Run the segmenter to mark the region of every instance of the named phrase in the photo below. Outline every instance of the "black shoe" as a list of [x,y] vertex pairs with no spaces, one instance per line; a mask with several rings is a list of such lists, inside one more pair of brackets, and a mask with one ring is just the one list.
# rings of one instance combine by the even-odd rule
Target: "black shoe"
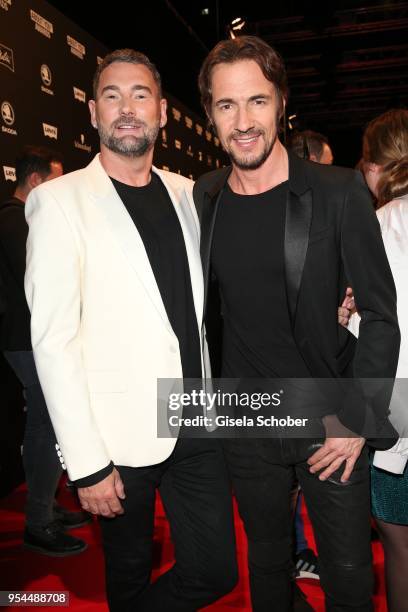
[[60,522],[64,529],[71,529],[80,527],[91,522],[92,522],[92,515],[85,511],[70,511],[58,505],[54,507],[54,515],[55,521]]
[[64,531],[59,523],[56,522],[42,528],[36,529],[30,529],[26,527],[24,533],[23,546],[27,549],[50,556],[63,557],[77,554],[84,551],[88,546],[83,540],[67,535]]

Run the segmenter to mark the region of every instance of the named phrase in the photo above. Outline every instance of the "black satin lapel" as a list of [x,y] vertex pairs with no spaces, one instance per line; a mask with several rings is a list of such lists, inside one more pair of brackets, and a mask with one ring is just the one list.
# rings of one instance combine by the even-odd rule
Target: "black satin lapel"
[[284,250],[287,294],[288,302],[292,323],[293,325],[295,318],[299,291],[304,267],[308,244],[312,215],[312,191],[309,189],[299,196],[289,190],[287,199],[286,210],[285,235],[285,243]]
[[204,203],[201,220],[201,233],[200,250],[202,262],[204,279],[204,287],[205,291],[204,298],[204,305],[206,303],[208,288],[212,240],[217,212],[218,211],[219,203],[223,190],[218,193],[211,196],[207,193],[204,194]]

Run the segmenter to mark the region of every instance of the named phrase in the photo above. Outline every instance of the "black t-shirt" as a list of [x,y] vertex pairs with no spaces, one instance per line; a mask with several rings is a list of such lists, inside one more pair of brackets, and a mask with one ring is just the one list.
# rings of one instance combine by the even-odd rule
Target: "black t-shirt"
[[199,333],[194,305],[188,260],[182,230],[175,210],[166,189],[157,175],[153,173],[150,183],[142,187],[133,187],[111,179],[118,193],[137,229],[143,241],[170,323],[179,342],[183,374],[184,378],[201,378],[201,357]]
[[215,225],[211,259],[212,269],[217,278],[220,289],[224,324],[223,334],[222,376],[227,378],[306,377],[310,374],[296,345],[292,331],[287,301],[284,266],[285,213],[288,185],[287,181],[266,192],[249,196],[236,194],[227,186],[220,203]]

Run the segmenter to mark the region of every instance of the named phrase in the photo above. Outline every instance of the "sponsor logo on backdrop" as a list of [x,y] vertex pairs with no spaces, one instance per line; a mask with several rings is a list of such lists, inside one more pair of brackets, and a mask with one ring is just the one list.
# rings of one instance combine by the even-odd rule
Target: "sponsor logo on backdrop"
[[212,157],[211,155],[207,155],[207,164],[208,166],[212,166]]
[[15,119],[14,110],[11,104],[7,101],[3,101],[1,105],[1,112],[3,120],[6,125],[11,126],[14,122]]
[[191,144],[189,145],[188,146],[187,151],[187,155],[191,157],[194,157],[194,155]]
[[58,136],[58,128],[49,124],[43,122],[42,124],[43,128],[44,136],[51,138],[53,138],[57,140]]
[[198,158],[200,162],[203,161],[203,155],[202,151],[198,151]]
[[16,182],[16,171],[14,167],[4,166],[3,165],[4,176],[6,181],[9,181]]
[[52,81],[52,74],[50,69],[46,64],[42,64],[40,69],[41,77],[42,80],[44,85],[48,87],[49,86],[51,85]]
[[12,4],[12,0],[0,0],[0,8],[5,9],[3,10],[8,11]]
[[167,135],[167,131],[164,129],[162,129],[161,132],[162,144],[163,148],[168,148]]
[[206,139],[209,142],[211,142],[212,138],[212,133],[207,130],[205,131]]
[[181,118],[181,113],[177,108],[173,107],[172,108],[172,114],[174,119],[178,122],[180,122]]
[[196,123],[195,125],[197,134],[200,136],[203,134],[203,127],[199,124]]
[[40,33],[46,37],[51,39],[51,36],[54,32],[53,24],[49,21],[34,11],[34,10],[30,9],[30,15],[31,19],[35,24],[35,29]]
[[80,136],[80,140],[75,140],[74,143],[74,147],[77,149],[82,150],[88,153],[90,153],[92,149],[91,145],[87,145],[85,141],[85,137],[83,133]]
[[41,91],[49,95],[54,95],[54,91],[48,87],[52,84],[52,74],[50,69],[48,65],[44,64],[42,64],[40,70],[41,79],[43,84],[41,86]]
[[217,169],[220,168],[220,160],[218,159],[216,159],[216,167]]
[[168,166],[164,165],[162,165],[162,169],[166,171],[170,171],[170,168]]
[[182,146],[182,144],[180,140],[176,139],[175,138],[174,144],[176,149],[181,150]]
[[86,93],[82,90],[74,86],[73,85],[74,99],[84,103],[86,102]]
[[67,43],[70,48],[71,53],[78,57],[78,58],[83,60],[86,52],[86,47],[71,36],[67,35]]
[[97,56],[97,64],[99,65],[103,62],[103,58],[99,56]]
[[2,65],[14,72],[14,61],[13,50],[0,43],[0,65]]
[[214,136],[214,143],[216,147],[219,147],[220,143],[220,141],[218,137]]
[[185,117],[185,121],[187,128],[192,129],[193,125],[193,121],[190,117],[186,116]]
[[2,125],[2,132],[12,135],[17,136],[17,131],[11,127],[15,121],[15,115],[14,110],[11,104],[7,101],[3,101],[0,108],[2,118],[4,125]]

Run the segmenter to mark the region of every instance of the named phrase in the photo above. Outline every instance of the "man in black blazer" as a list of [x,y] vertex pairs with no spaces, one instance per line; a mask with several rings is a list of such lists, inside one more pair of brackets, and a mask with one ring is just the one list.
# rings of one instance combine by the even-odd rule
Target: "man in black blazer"
[[[286,76],[282,60],[272,48],[257,37],[245,36],[219,43],[207,57],[200,72],[199,85],[205,111],[233,165],[205,175],[196,182],[194,194],[202,228],[201,249],[206,291],[207,332],[213,353],[215,371],[227,378],[256,379],[331,379],[340,386],[347,376],[356,381],[353,389],[346,385],[343,393],[337,390],[331,400],[315,406],[315,397],[302,399],[303,415],[320,424],[322,434],[310,439],[281,436],[277,439],[227,439],[223,445],[248,539],[248,556],[253,610],[291,611],[293,605],[291,512],[295,474],[303,490],[317,539],[322,587],[325,591],[327,611],[371,611],[372,575],[371,567],[369,477],[366,438],[377,438],[377,443],[390,447],[396,438],[388,419],[389,380],[395,376],[400,340],[397,318],[395,288],[370,198],[361,176],[354,171],[307,162],[287,153],[277,136],[287,97]],[[338,326],[336,312],[348,284],[354,288],[356,306],[361,316],[360,336],[357,344],[345,328]],[[222,344],[218,372],[216,347],[221,334]],[[222,327],[216,318],[221,313]]]

